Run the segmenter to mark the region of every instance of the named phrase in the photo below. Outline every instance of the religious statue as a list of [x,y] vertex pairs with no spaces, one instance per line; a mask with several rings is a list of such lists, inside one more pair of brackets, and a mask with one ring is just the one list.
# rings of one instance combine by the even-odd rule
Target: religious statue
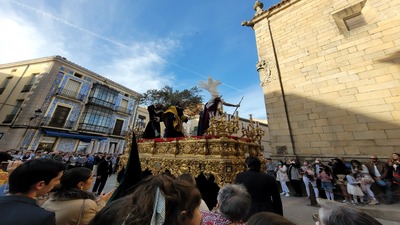
[[143,134],[143,138],[150,139],[155,138],[159,138],[160,136],[160,124],[162,116],[164,112],[163,109],[163,105],[159,103],[155,103],[157,104],[149,105],[147,109],[149,114],[149,121],[147,125]]
[[207,90],[211,94],[211,98],[204,106],[204,108],[202,112],[200,112],[199,124],[198,126],[197,135],[200,136],[204,135],[205,131],[209,128],[210,123],[210,119],[214,117],[216,118],[220,117],[223,113],[223,105],[227,106],[236,107],[240,107],[240,104],[231,104],[224,101],[219,94],[217,90],[218,85],[222,84],[218,80],[214,80],[210,77],[209,77],[207,82],[201,81],[200,82],[199,86]]
[[184,137],[183,128],[183,122],[187,122],[188,121],[188,117],[183,114],[183,111],[181,103],[179,103],[175,106],[170,106],[163,114],[163,121],[165,125],[165,132],[164,137],[167,138],[180,137]]

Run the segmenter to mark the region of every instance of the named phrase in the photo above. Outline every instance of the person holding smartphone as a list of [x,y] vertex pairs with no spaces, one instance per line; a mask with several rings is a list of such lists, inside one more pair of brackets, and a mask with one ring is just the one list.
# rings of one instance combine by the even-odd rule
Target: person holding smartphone
[[52,193],[50,198],[41,206],[47,210],[55,212],[56,216],[56,225],[87,225],[97,213],[105,206],[107,201],[111,197],[113,190],[105,194],[101,194],[97,199],[89,190],[94,180],[92,171],[85,167],[77,167],[66,171],[61,178],[60,182],[61,186],[57,187],[55,192]]

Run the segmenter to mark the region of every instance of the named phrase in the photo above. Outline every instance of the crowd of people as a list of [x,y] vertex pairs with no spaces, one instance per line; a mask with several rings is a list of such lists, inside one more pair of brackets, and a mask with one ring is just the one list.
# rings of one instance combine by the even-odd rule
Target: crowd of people
[[[356,160],[348,162],[336,158],[325,165],[320,158],[311,163],[306,162],[301,167],[297,160],[284,160],[274,163],[271,159],[267,159],[267,173],[261,170],[262,164],[259,158],[251,156],[245,160],[246,170],[238,174],[233,184],[226,184],[219,190],[215,207],[210,210],[204,202],[193,175],[187,173],[175,178],[170,174],[151,175],[144,177],[131,193],[108,203],[113,191],[104,194],[92,188],[101,177],[100,170],[103,170],[102,162],[107,162],[106,176],[112,173],[110,158],[100,154],[97,168],[82,166],[71,166],[54,158],[40,157],[12,161],[13,156],[3,152],[0,160],[9,160],[7,177],[8,193],[0,198],[0,216],[3,224],[21,224],[94,225],[111,224],[126,225],[131,224],[228,225],[251,225],[270,224],[291,225],[296,224],[284,217],[281,195],[293,195],[301,197],[301,181],[314,187],[316,197],[320,197],[318,191],[321,187],[325,192],[327,200],[319,202],[321,206],[316,220],[320,225],[341,224],[380,224],[376,219],[356,208],[334,201],[334,196],[328,196],[335,189],[346,190],[348,198],[343,200],[352,203],[362,203],[366,199],[361,193],[369,197],[369,204],[376,200],[370,187],[372,181],[384,188],[386,196],[391,194],[388,188],[389,178],[396,177],[392,174],[399,170],[399,155],[392,154],[391,163],[379,161],[376,156],[371,156],[371,163],[362,163]],[[43,205],[38,204],[36,199],[48,195]],[[282,188],[283,180],[292,184]],[[390,184],[398,184],[394,178]],[[331,186],[322,182],[332,182]],[[309,197],[311,189],[308,189],[307,193]],[[333,183],[341,179],[343,182]],[[339,188],[340,184],[347,188]]]
[[[392,192],[393,185],[400,185],[399,179],[400,175],[400,154],[394,152],[391,156],[384,160],[380,160],[376,155],[370,155],[370,161],[364,163],[354,159],[347,162],[344,159],[336,158],[331,159],[328,163],[323,163],[321,159],[317,158],[312,162],[305,160],[302,165],[295,159],[287,159],[274,161],[268,157],[266,164],[267,174],[274,176],[280,185],[281,195],[288,197],[293,196],[302,197],[302,184],[309,199],[312,193],[316,198],[323,197],[334,202],[336,197],[341,198],[342,202],[347,204],[360,205],[368,204],[371,205],[376,205],[380,203],[376,197],[376,191],[383,192],[382,203],[387,204],[392,204],[394,200]],[[372,185],[376,185],[375,192],[371,189]],[[312,187],[314,193],[309,192]],[[289,185],[293,190],[289,191]],[[378,191],[380,187],[382,191]]]
[[[35,159],[39,158],[46,159],[50,159],[54,160],[63,164],[67,170],[75,168],[86,168],[93,172],[94,178],[94,183],[92,191],[94,192],[96,196],[101,195],[106,183],[109,176],[113,174],[117,173],[120,154],[113,154],[101,153],[87,154],[72,152],[65,152],[57,151],[49,152],[45,151],[41,152],[25,151],[26,152],[18,151],[14,152],[8,151],[6,156],[9,161],[13,164],[26,162]],[[8,189],[7,184],[3,185],[4,181],[3,183],[0,178],[0,196],[7,194]]]

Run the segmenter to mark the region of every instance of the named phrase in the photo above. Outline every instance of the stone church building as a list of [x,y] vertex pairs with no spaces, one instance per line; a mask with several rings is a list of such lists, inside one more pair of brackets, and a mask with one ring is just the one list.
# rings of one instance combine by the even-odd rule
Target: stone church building
[[242,25],[254,29],[258,56],[257,68],[263,90],[268,117],[271,140],[272,156],[278,157],[289,156],[298,156],[302,158],[327,158],[338,157],[365,159],[372,153],[386,159],[394,152],[400,152],[400,0],[284,0],[267,9],[263,9],[263,3],[257,0],[254,6],[255,14],[251,20],[243,22]]

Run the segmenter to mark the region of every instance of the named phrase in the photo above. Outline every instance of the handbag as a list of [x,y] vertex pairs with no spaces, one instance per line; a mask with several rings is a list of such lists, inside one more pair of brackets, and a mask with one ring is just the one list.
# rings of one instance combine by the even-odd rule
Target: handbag
[[82,205],[80,212],[79,219],[78,217],[77,225],[80,225],[81,220],[83,215],[84,207],[86,199],[84,199]]

